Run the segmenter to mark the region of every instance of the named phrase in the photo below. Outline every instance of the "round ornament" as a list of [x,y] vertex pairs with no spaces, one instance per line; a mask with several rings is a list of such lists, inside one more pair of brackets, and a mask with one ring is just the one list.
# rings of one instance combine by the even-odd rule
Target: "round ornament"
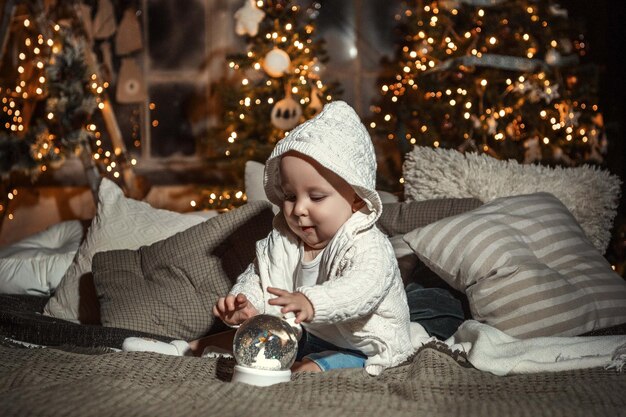
[[545,58],[545,62],[549,65],[552,66],[556,66],[560,64],[562,60],[562,56],[561,55],[557,50],[552,48],[546,52]]
[[289,69],[291,64],[291,60],[288,54],[284,51],[278,48],[275,48],[268,52],[263,60],[262,66],[265,71],[269,76],[274,77],[280,77],[286,73]]
[[274,106],[271,113],[271,121],[273,125],[282,130],[289,130],[295,127],[299,122],[302,115],[302,106],[288,94],[285,98],[277,102]]

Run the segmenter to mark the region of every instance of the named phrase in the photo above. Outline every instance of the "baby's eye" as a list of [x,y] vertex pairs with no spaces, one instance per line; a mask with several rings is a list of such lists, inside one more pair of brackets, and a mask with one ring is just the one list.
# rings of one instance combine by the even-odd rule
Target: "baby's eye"
[[312,201],[317,202],[321,201],[327,196],[321,195],[313,195],[310,197]]
[[291,194],[285,194],[284,198],[286,202],[287,201],[292,202],[296,200],[295,195]]

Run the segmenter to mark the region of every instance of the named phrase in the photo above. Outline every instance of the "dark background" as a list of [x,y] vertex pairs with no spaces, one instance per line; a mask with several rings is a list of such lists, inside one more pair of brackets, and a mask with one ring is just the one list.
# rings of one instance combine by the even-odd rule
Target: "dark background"
[[561,4],[569,11],[571,19],[580,19],[584,24],[584,30],[589,46],[587,59],[591,62],[598,65],[600,70],[599,89],[599,101],[600,109],[603,114],[608,140],[608,152],[605,160],[607,169],[614,174],[618,175],[622,180],[621,197],[614,225],[613,241],[606,255],[610,261],[626,261],[626,189],[626,142],[624,138],[626,119],[624,103],[626,99],[626,94],[624,82],[624,69],[626,30],[626,3],[619,1],[604,0],[596,1],[570,0]]

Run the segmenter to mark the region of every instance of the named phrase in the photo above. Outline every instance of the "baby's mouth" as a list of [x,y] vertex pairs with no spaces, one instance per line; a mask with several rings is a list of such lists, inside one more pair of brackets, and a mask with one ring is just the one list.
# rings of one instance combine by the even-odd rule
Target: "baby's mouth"
[[314,229],[314,226],[301,226],[301,230],[304,232],[306,232],[310,231]]

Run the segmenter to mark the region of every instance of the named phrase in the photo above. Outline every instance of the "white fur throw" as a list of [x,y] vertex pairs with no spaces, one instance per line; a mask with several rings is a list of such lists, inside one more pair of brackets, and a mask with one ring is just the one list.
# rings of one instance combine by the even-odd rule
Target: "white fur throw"
[[407,153],[403,168],[405,199],[410,202],[436,198],[457,197],[475,197],[486,203],[496,198],[538,192],[549,192],[561,200],[574,216],[592,243],[601,253],[605,252],[611,237],[611,230],[620,194],[621,181],[617,176],[596,167],[587,165],[569,168],[534,165],[523,165],[514,160],[499,160],[484,154],[469,153],[463,154],[456,150],[416,146],[411,152]]

